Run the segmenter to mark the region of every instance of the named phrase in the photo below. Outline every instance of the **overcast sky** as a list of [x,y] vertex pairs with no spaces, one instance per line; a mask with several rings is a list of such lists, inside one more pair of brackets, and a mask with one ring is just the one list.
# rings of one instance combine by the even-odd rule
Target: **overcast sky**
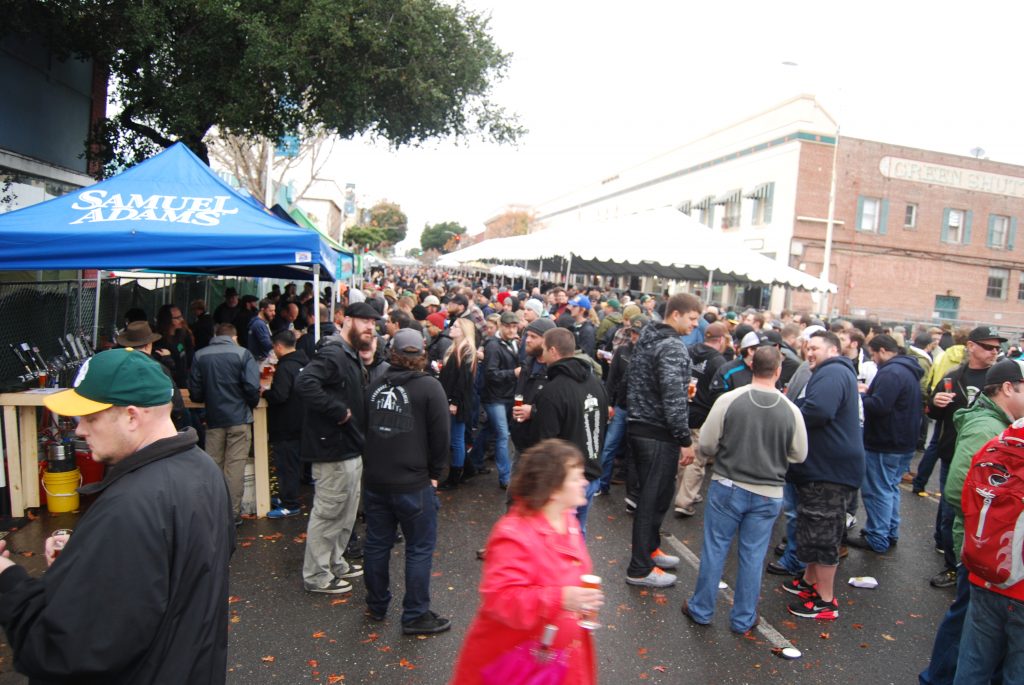
[[1024,3],[999,0],[973,3],[899,0],[847,2],[608,2],[604,0],[472,0],[466,5],[491,15],[491,31],[500,48],[514,54],[506,79],[497,86],[494,99],[519,115],[529,132],[516,148],[472,141],[435,143],[396,151],[361,140],[338,144],[330,173],[340,184],[355,182],[358,196],[368,204],[385,198],[399,203],[410,219],[409,238],[400,248],[416,246],[423,224],[456,220],[474,233],[509,204],[538,204],[803,93],[812,93],[840,123],[842,134],[965,155],[978,146],[993,160],[1024,164],[1024,134],[1021,121],[1020,40]]

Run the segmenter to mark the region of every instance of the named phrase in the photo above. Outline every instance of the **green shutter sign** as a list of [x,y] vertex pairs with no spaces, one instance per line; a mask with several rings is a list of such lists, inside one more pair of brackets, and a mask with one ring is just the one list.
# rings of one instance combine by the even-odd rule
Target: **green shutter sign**
[[857,203],[856,216],[855,220],[854,229],[859,231],[861,227],[863,212],[864,196],[858,196]]
[[996,247],[994,238],[995,228],[996,216],[990,213],[988,220],[988,230],[987,234],[986,243],[987,247],[992,248]]
[[888,199],[882,199],[881,204],[881,211],[879,219],[879,224],[878,233],[884,236],[887,232],[887,228],[889,205]]
[[949,242],[949,228],[950,208],[944,208],[943,213],[941,229],[941,242]]
[[963,245],[969,245],[971,241],[971,234],[973,214],[973,210],[969,210],[966,212],[965,223],[963,233]]
[[1010,226],[1006,249],[1011,252],[1014,248],[1017,228],[1017,219],[1014,217],[1010,217]]

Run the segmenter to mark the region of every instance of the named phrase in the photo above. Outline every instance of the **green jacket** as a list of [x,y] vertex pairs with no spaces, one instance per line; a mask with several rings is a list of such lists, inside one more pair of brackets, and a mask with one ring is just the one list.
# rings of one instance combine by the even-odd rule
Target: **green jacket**
[[953,417],[953,423],[957,430],[957,440],[943,495],[948,505],[952,507],[955,513],[953,528],[954,549],[956,558],[960,558],[964,534],[964,525],[963,512],[961,504],[962,492],[967,472],[976,453],[990,440],[1001,433],[1012,421],[1008,415],[986,395],[980,393],[972,407],[957,410]]
[[966,358],[966,345],[954,345],[948,349],[939,357],[935,361],[932,365],[928,377],[928,388],[927,393],[930,394],[946,374],[961,365]]
[[596,341],[599,350],[605,335],[609,329],[624,322],[623,316],[620,312],[614,311],[605,316],[596,330]]

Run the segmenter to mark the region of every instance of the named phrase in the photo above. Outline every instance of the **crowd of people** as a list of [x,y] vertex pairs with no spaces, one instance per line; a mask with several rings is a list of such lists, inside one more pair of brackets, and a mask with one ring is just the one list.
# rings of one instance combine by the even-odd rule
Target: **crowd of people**
[[[200,301],[190,305],[191,322],[173,305],[159,310],[152,330],[144,312],[133,312],[117,340],[134,365],[140,357],[157,370],[167,415],[139,387],[119,394],[87,382],[106,365],[93,363],[78,389],[51,398],[54,411],[82,416],[116,410],[125,430],[135,406],[145,406],[152,440],[109,447],[111,472],[120,478],[122,461],[153,469],[150,442],[176,453],[203,446],[225,477],[226,528],[241,524],[242,471],[252,445],[252,411],[262,395],[269,405],[269,435],[278,483],[271,519],[302,514],[301,481],[314,484],[301,577],[307,593],[345,594],[362,578],[369,621],[384,621],[392,601],[388,559],[397,540],[404,539],[403,634],[422,635],[449,631],[453,620],[431,610],[430,582],[438,525],[438,490],[455,492],[470,478],[493,478],[496,505],[506,509],[478,556],[485,561],[480,603],[452,678],[455,683],[495,682],[524,645],[542,644],[563,682],[592,683],[597,679],[590,626],[604,599],[586,550],[587,514],[593,501],[622,485],[624,506],[631,514],[632,551],[622,582],[643,588],[675,586],[680,558],[660,548],[665,516],[691,517],[704,507],[703,547],[695,587],[681,604],[682,613],[697,626],[712,622],[727,553],[736,539],[738,566],[728,627],[740,635],[757,628],[763,572],[780,576],[794,617],[831,621],[841,616],[834,576],[848,553],[887,555],[899,543],[901,482],[922,493],[937,462],[942,495],[933,535],[945,565],[930,581],[935,588],[956,587],[955,601],[941,623],[922,683],[981,683],[1000,672],[1006,683],[1019,676],[1023,581],[995,585],[960,561],[970,503],[963,488],[979,449],[1024,416],[1023,365],[1003,349],[1008,340],[992,328],[884,326],[875,320],[821,320],[802,312],[723,309],[686,293],[655,295],[605,288],[503,287],[430,270],[375,272],[360,288],[342,287],[331,316],[330,299],[290,285],[259,300],[230,291],[211,315]],[[0,620],[38,609],[41,582],[0,570],[0,590],[22,584],[20,605],[0,597]],[[204,416],[171,409],[175,387],[206,403]],[[773,526],[783,514],[786,532],[768,563]],[[64,554],[88,554],[86,536],[76,533]],[[203,667],[216,669],[224,656],[217,651]],[[274,365],[272,380],[261,379],[261,366]],[[361,539],[356,533],[360,511],[366,526]],[[925,454],[912,473],[912,459],[921,448]],[[58,570],[66,557],[46,557]],[[855,531],[861,501],[864,525]],[[215,565],[226,574],[226,556]]]

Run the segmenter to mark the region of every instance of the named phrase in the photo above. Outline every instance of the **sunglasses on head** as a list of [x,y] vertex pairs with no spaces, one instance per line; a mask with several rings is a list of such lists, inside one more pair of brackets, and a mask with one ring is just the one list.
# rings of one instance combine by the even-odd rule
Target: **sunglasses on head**
[[994,344],[984,343],[976,341],[972,341],[976,345],[987,351],[995,351],[1001,349],[1001,346],[998,344]]

